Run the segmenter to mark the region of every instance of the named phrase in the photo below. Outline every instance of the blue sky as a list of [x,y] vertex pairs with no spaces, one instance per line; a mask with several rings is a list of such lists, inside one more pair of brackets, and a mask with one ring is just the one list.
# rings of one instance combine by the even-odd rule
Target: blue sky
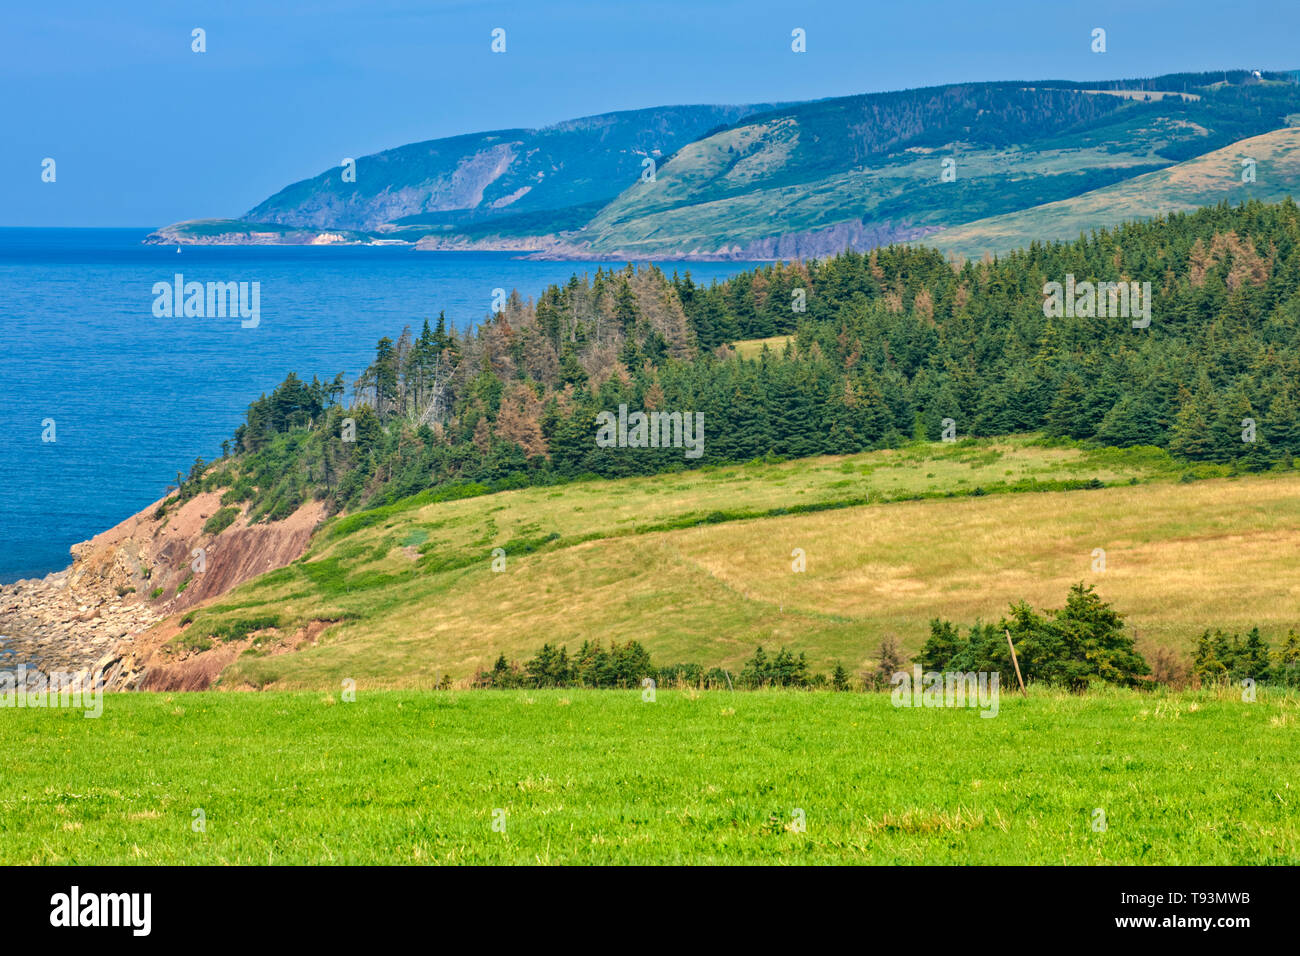
[[[533,127],[592,113],[676,103],[796,100],[971,80],[1112,78],[1222,68],[1300,69],[1300,1],[1136,0],[1077,3],[1054,0],[920,0],[833,2],[742,0],[459,2],[455,0],[325,0],[315,3],[231,0],[97,2],[9,3],[0,37],[0,226],[156,226],[186,218],[239,215],[281,187],[353,157],[418,140],[502,127]],[[792,54],[789,35],[796,26],[807,31],[807,54]],[[492,54],[490,33],[496,26],[507,30],[507,53]],[[1090,51],[1092,28],[1107,29],[1107,53]],[[193,27],[207,30],[207,53],[190,52]],[[57,183],[41,183],[41,160],[56,158]]]

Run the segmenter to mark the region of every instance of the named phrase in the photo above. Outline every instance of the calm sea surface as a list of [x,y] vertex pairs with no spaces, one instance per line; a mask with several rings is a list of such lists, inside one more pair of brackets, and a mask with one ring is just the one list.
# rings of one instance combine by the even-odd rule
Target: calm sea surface
[[[411,247],[183,247],[142,245],[147,230],[0,229],[0,381],[6,389],[6,412],[0,415],[0,584],[66,567],[69,546],[110,527],[159,498],[178,471],[187,471],[197,455],[212,460],[240,422],[247,405],[293,371],[306,378],[346,373],[348,383],[371,360],[376,341],[445,311],[450,322],[462,329],[487,315],[495,287],[535,297],[548,285],[597,268],[597,263],[524,261],[505,254],[415,252]],[[171,281],[178,271],[187,281],[260,282],[260,325],[245,330],[238,318],[154,318],[152,285]],[[689,268],[698,283],[724,277],[750,267],[746,263],[659,263],[666,273]],[[42,441],[46,419],[54,420],[55,442]]]

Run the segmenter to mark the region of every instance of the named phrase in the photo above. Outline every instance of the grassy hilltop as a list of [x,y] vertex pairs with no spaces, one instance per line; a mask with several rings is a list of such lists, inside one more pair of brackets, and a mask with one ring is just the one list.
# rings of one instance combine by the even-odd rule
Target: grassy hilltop
[[[659,663],[682,661],[736,667],[760,644],[801,649],[819,669],[838,659],[854,670],[867,668],[882,637],[894,634],[908,651],[919,649],[931,617],[996,620],[1014,600],[1056,607],[1071,584],[1085,579],[1129,618],[1143,644],[1186,650],[1205,627],[1259,628],[1274,641],[1293,626],[1300,517],[1300,474],[1293,471],[1233,478],[1224,466],[1200,466],[1201,482],[1178,482],[1188,471],[1156,448],[1087,450],[1019,437],[919,445],[854,455],[711,468],[683,473],[522,489],[446,502],[422,496],[337,519],[320,532],[305,557],[187,615],[170,644],[178,657],[258,636],[222,677],[221,687],[336,688],[344,677],[375,687],[429,686],[446,674],[459,681],[490,665],[498,653],[524,660],[544,642],[641,641]],[[314,646],[279,654],[276,649],[315,622],[330,622]],[[1105,572],[1091,570],[1096,547],[1108,554]],[[791,570],[796,547],[805,552],[807,571]],[[505,571],[492,571],[496,548],[505,551]]]

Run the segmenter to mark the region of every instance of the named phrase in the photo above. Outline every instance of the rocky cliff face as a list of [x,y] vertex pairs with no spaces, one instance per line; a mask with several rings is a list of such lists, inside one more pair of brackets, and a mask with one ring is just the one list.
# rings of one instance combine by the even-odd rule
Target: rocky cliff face
[[158,651],[177,627],[169,622],[184,610],[218,596],[253,577],[292,562],[305,551],[313,531],[326,514],[321,503],[308,503],[284,521],[250,526],[243,513],[217,534],[203,528],[221,506],[217,493],[205,493],[160,512],[161,501],[73,549],[71,567],[41,579],[25,580],[0,588],[0,669],[10,670],[22,664],[45,671],[102,673],[108,689],[131,689],[147,685],[151,671],[160,667]]
[[940,226],[923,226],[885,221],[850,220],[825,227],[789,233],[721,248],[714,253],[718,258],[741,260],[784,260],[822,258],[848,251],[864,252],[892,243],[907,242],[940,231]]

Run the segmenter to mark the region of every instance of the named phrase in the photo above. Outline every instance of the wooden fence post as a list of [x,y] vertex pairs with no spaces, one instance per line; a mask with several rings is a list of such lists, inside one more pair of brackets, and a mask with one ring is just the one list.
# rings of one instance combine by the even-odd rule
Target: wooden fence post
[[1025,686],[1018,664],[1018,662],[1011,636],[1008,629],[1004,629],[1010,650],[1013,663],[1022,694],[1027,696],[1027,692]]

